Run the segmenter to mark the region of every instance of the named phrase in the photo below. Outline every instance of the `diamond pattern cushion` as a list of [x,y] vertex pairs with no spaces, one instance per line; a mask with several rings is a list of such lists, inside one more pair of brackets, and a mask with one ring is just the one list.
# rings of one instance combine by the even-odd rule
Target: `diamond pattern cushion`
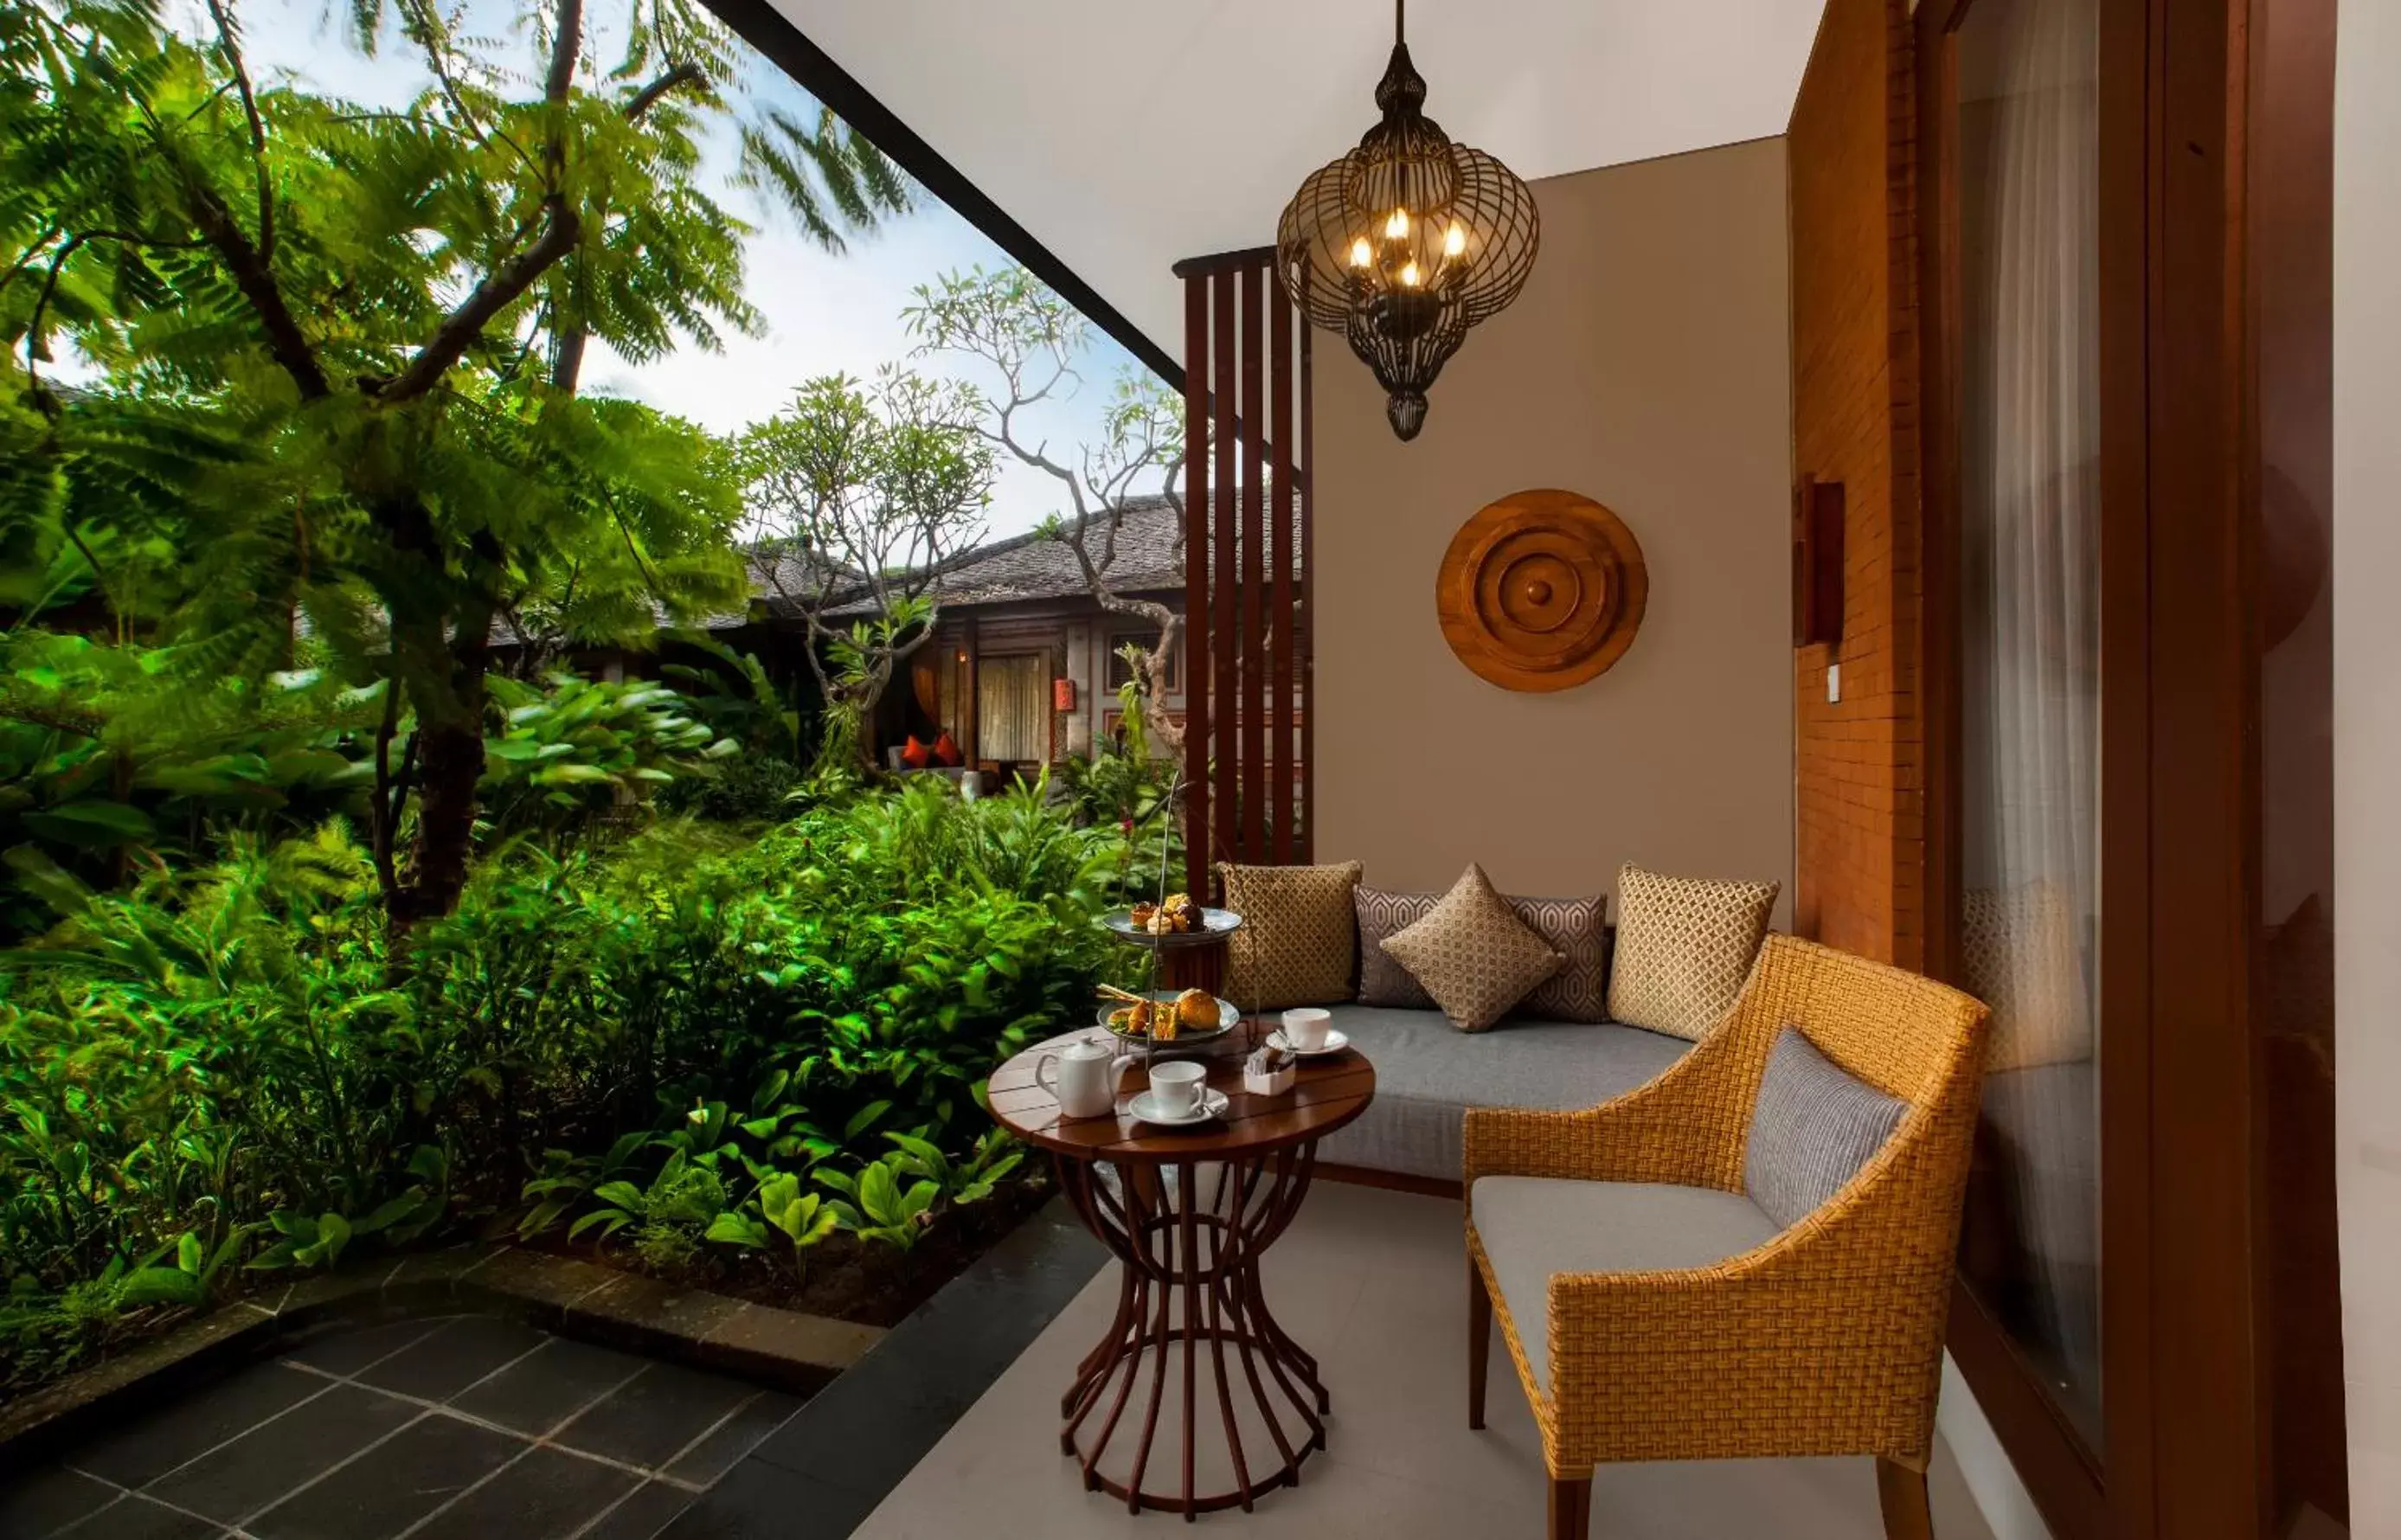
[[1547,1020],[1596,1024],[1609,1021],[1605,985],[1609,953],[1605,895],[1573,899],[1506,897],[1513,912],[1565,958],[1562,968],[1526,997],[1517,1010],[1523,1014]]
[[1821,1053],[1797,1028],[1788,1024],[1779,1031],[1771,1050],[1755,1105],[1745,1159],[1745,1189],[1751,1201],[1780,1226],[1789,1228],[1824,1205],[1877,1153],[1907,1111],[1908,1104],[1862,1083]]
[[1718,1024],[1737,999],[1759,949],[1780,885],[1777,883],[1667,877],[1628,864],[1621,870],[1617,935],[1608,1005],[1612,1020],[1697,1040]]
[[1406,968],[1382,949],[1382,942],[1426,916],[1442,898],[1439,893],[1386,891],[1361,885],[1353,892],[1353,904],[1358,929],[1360,953],[1359,1004],[1384,1008],[1431,1010],[1434,1003]]
[[[1562,969],[1526,997],[1513,1014],[1550,1022],[1603,1023],[1609,1021],[1605,985],[1609,954],[1605,895],[1572,900],[1503,896],[1515,914],[1567,958]],[[1380,942],[1432,912],[1441,894],[1380,890],[1361,885],[1352,895],[1360,934],[1360,1004],[1394,1009],[1433,1009],[1435,1003],[1406,969],[1381,950]]]
[[1986,1003],[1992,1011],[1987,1069],[1994,1073],[2092,1057],[2085,980],[2067,890],[2047,878],[2005,890],[1972,888],[1963,893],[1960,916],[1961,987]]
[[1228,908],[1243,916],[1243,925],[1228,938],[1226,997],[1248,1011],[1340,1002],[1351,997],[1357,945],[1351,895],[1363,870],[1359,862],[1325,866],[1246,866],[1224,863],[1219,869]]
[[1383,951],[1407,969],[1457,1026],[1472,1033],[1489,1028],[1564,965],[1565,957],[1515,914],[1508,901],[1495,891],[1480,867],[1473,864],[1425,916],[1382,942]]

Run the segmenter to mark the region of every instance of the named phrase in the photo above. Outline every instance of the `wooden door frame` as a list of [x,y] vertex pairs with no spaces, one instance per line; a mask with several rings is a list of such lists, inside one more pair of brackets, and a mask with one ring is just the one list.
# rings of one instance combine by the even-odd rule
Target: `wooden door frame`
[[[2243,199],[2248,0],[2099,0],[2103,568],[2101,1190],[2104,1439],[2092,1450],[1964,1280],[1954,1293],[1949,1345],[2058,1540],[2256,1537],[2266,1522],[2267,1386],[2256,1327],[2262,1130],[2254,1109],[2251,961],[2257,901],[2257,674],[2252,565]],[[1916,10],[1925,584],[1922,615],[1928,779],[1927,930],[1929,971],[1955,978],[1961,818],[1957,612],[1957,321],[1955,31],[1976,0],[1928,0]]]

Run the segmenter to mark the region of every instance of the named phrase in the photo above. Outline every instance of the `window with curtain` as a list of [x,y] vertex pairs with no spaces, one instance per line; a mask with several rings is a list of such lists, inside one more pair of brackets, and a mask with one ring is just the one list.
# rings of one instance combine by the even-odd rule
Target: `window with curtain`
[[982,758],[1005,762],[1040,762],[1049,759],[1050,741],[1050,667],[1048,653],[982,656],[977,667],[978,750]]
[[2100,1445],[2098,959],[2100,763],[2097,0],[1978,0],[1958,28],[1960,823],[1959,968],[1963,984],[1994,1006],[1993,1044],[1962,1263],[1970,1286],[2013,1337],[2089,1441]]

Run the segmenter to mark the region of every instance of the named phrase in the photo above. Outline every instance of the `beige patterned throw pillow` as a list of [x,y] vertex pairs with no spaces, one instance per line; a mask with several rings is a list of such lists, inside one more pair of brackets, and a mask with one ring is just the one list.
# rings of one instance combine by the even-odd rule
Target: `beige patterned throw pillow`
[[2092,1054],[2084,975],[2067,889],[2047,878],[2007,889],[1971,888],[1963,895],[1960,917],[1962,986],[1992,1009],[1987,1073],[2089,1059]]
[[1490,1026],[1564,965],[1564,956],[1516,914],[1508,901],[1496,892],[1479,866],[1471,864],[1450,890],[1421,918],[1383,941],[1384,952],[1404,965],[1458,1028],[1475,1033]]
[[1761,945],[1780,883],[1665,877],[1627,863],[1621,871],[1617,936],[1610,991],[1610,1014],[1618,1022],[1697,1040],[1719,1022],[1738,997]]
[[1356,937],[1351,893],[1363,873],[1360,862],[1325,866],[1219,866],[1227,907],[1243,916],[1243,924],[1228,941],[1226,997],[1248,1012],[1335,1002],[1351,997],[1355,969]]
[[[1605,897],[1557,899],[1502,895],[1516,915],[1567,958],[1560,969],[1524,998],[1512,1012],[1518,1017],[1556,1023],[1607,1023],[1606,980],[1609,951]],[[1359,930],[1359,1003],[1388,1008],[1432,1009],[1435,1003],[1413,976],[1383,949],[1380,942],[1426,915],[1443,897],[1441,893],[1385,891],[1362,883],[1353,893]]]

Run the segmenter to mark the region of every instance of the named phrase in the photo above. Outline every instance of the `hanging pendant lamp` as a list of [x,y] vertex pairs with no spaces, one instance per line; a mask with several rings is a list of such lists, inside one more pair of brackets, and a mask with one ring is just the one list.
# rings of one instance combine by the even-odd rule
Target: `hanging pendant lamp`
[[1308,176],[1281,215],[1277,241],[1277,272],[1286,295],[1318,326],[1341,333],[1388,392],[1388,419],[1400,440],[1415,438],[1427,410],[1426,392],[1470,328],[1503,309],[1516,298],[1530,271],[1539,243],[1539,219],[1530,189],[1494,157],[1452,141],[1422,111],[1427,84],[1413,67],[1404,37],[1404,0],[1395,0],[1395,45],[1374,96],[1384,116],[1350,152]]

